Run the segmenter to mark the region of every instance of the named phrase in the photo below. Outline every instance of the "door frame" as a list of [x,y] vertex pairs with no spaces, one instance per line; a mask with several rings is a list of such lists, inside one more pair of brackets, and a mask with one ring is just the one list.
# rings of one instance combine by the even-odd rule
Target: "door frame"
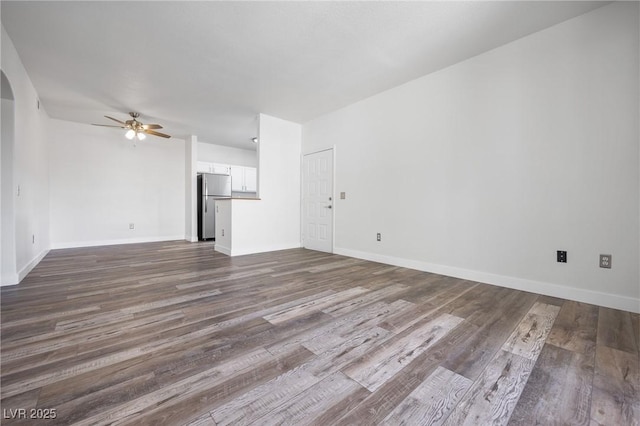
[[302,151],[300,158],[300,170],[301,174],[300,199],[301,204],[300,209],[301,218],[300,225],[300,233],[301,237],[300,242],[301,247],[304,248],[304,187],[304,158],[305,156],[327,151],[332,151],[332,185],[331,189],[332,203],[331,221],[332,229],[331,254],[335,254],[335,240],[336,232],[335,221],[337,206],[335,193],[336,183],[336,145],[326,148],[311,150],[313,151]]
[[[0,234],[2,238],[0,242],[0,286],[20,284],[22,272],[18,270],[17,258],[16,227],[16,206],[19,194],[19,187],[16,183],[16,172],[15,168],[16,162],[16,135],[15,131],[16,121],[16,98],[14,88],[4,70],[0,70],[0,77],[4,89],[2,93],[3,101],[7,101],[2,109],[3,132],[6,132],[5,137],[1,138],[0,148],[2,160],[5,164],[0,173],[0,203],[2,207],[0,211]],[[28,264],[23,270],[28,270]]]

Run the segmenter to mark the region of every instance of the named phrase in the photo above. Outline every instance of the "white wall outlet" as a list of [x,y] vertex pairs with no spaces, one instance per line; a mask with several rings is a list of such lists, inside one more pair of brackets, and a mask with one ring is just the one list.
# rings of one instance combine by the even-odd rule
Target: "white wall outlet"
[[599,265],[600,263],[600,268],[605,268],[610,269],[612,264],[612,256],[609,254],[600,254],[600,260]]
[[377,233],[376,237],[377,241],[381,241],[381,233]]
[[221,236],[224,236],[225,234],[224,229],[222,229],[221,234]]
[[129,229],[131,230],[135,229],[135,225],[134,223],[130,223],[129,225]]

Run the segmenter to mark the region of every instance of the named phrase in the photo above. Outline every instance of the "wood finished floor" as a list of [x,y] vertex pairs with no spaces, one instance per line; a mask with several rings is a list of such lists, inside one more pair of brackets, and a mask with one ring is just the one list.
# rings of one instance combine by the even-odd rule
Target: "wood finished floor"
[[[323,253],[299,249],[232,258],[213,252],[211,244],[158,243],[51,251],[19,286],[1,287],[1,384],[2,424],[175,424],[210,425],[243,424],[394,425],[575,424],[638,425],[640,421],[639,350],[640,317],[636,314]],[[55,420],[15,419],[16,409],[25,409],[28,417],[31,409],[56,409]]]

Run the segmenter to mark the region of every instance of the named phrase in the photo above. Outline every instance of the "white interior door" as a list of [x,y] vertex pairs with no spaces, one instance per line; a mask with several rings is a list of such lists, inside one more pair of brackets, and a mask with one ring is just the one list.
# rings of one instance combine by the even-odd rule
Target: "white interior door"
[[333,149],[306,155],[303,158],[303,244],[305,248],[327,252],[333,252]]

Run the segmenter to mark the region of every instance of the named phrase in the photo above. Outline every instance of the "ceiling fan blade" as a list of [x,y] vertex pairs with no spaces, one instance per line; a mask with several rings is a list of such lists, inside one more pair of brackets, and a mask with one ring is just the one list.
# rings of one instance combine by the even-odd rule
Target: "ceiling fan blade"
[[165,138],[169,138],[172,136],[162,133],[151,130],[144,129],[143,132],[147,134],[148,134]]
[[107,118],[119,123],[123,125],[126,125],[126,123],[114,118],[109,116],[104,116]]
[[145,130],[152,129],[160,129],[164,128],[160,125],[156,124],[145,124],[142,126]]
[[127,127],[121,126],[112,125],[98,124],[92,123],[92,125],[106,127],[121,128],[125,128]]

